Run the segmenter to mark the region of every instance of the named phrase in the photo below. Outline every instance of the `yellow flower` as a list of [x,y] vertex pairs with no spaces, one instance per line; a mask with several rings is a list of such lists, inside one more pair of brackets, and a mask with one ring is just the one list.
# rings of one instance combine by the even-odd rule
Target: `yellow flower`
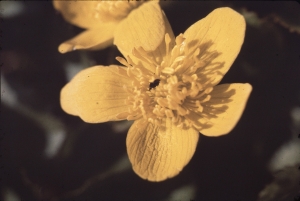
[[[155,28],[157,30],[161,30],[164,28],[163,23],[163,17],[162,12],[156,12],[156,16],[152,16],[153,13],[146,14],[150,6],[158,11],[160,11],[158,1],[154,2],[136,1],[126,1],[122,0],[108,1],[97,0],[91,1],[86,0],[78,1],[62,1],[54,0],[53,4],[56,10],[60,11],[65,19],[67,21],[86,30],[82,33],[69,40],[62,43],[58,49],[61,53],[65,53],[74,50],[84,49],[97,50],[105,48],[113,44],[113,42],[115,35],[122,34],[124,28],[130,28],[131,23],[135,25],[136,21],[131,15],[138,16],[145,18],[151,19],[151,23]],[[159,37],[161,39],[156,43],[156,47],[158,46],[158,42],[160,42],[164,36],[162,33]],[[139,13],[146,13],[144,17]],[[148,5],[141,5],[143,3]],[[126,24],[129,27],[125,27]]]
[[[118,61],[126,66],[113,66],[107,67],[97,66],[86,69],[78,73],[61,91],[61,106],[67,113],[79,116],[86,122],[93,123],[124,120],[135,120],[128,133],[126,142],[128,155],[134,170],[140,177],[153,181],[160,181],[176,176],[190,160],[194,154],[199,137],[199,132],[207,136],[219,136],[229,133],[235,126],[243,111],[252,88],[250,84],[242,84],[238,83],[217,85],[233,63],[239,52],[244,39],[245,27],[245,20],[241,15],[229,8],[220,8],[211,12],[208,16],[189,27],[186,31],[175,38],[165,17],[165,37],[155,51],[144,51],[145,47],[150,47],[152,43],[152,38],[148,38],[144,35],[151,27],[142,27],[136,32],[124,31],[123,38],[116,39],[116,44],[127,60],[117,57]],[[142,19],[139,24],[147,23]]]

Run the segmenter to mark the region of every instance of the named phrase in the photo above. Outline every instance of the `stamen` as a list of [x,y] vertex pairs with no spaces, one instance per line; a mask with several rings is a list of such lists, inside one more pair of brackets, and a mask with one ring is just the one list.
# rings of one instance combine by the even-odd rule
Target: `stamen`
[[165,36],[166,52],[166,54],[169,54],[169,50],[170,46],[169,48],[171,40],[171,39],[168,33],[166,33]]
[[[162,61],[158,64],[150,53],[146,52],[142,47],[132,49],[132,55],[142,62],[134,63],[130,56],[127,56],[127,61],[120,57],[116,58],[120,63],[128,67],[127,74],[133,79],[132,86],[127,86],[123,89],[132,95],[125,101],[133,107],[131,107],[127,119],[143,118],[149,122],[157,124],[164,122],[166,118],[170,118],[175,125],[179,127],[193,127],[199,129],[209,121],[205,118],[208,114],[204,113],[205,102],[210,101],[211,97],[209,94],[214,90],[210,85],[214,77],[210,69],[204,69],[206,61],[199,57],[200,53],[200,48],[196,48],[194,52],[185,51],[187,47],[183,33],[176,37],[175,41],[176,45],[171,46],[171,39],[169,34],[165,34],[165,43],[166,51]],[[203,118],[201,120],[197,118]]]
[[116,59],[118,61],[125,66],[130,67],[130,66],[124,58],[120,57],[117,56]]
[[175,41],[177,46],[178,45],[179,45],[183,43],[185,38],[184,38],[182,33],[181,33],[176,37]]
[[163,69],[162,72],[162,73],[171,75],[172,74],[174,73],[174,69],[172,68],[167,67]]

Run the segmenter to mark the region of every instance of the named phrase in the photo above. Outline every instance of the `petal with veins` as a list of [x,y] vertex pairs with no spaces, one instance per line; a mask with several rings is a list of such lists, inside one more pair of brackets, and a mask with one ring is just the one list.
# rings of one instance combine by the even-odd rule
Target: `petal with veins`
[[144,120],[136,120],[129,130],[126,142],[129,158],[133,166],[133,170],[142,178],[152,181],[161,181],[176,176],[191,159],[195,151],[199,137],[199,132],[192,128],[184,130],[177,127],[167,117],[166,123],[159,126],[148,122],[144,122]]
[[249,84],[240,84],[234,83],[236,84],[222,84],[214,87],[213,91],[210,93],[211,99],[203,104],[204,108],[203,112],[208,120],[212,126],[205,127],[199,131],[204,135],[209,136],[218,136],[226,134],[230,132],[234,128],[241,116],[243,112],[247,102],[249,96],[252,90],[252,86]]
[[133,47],[143,47],[147,51],[153,51],[159,46],[162,41],[164,37],[165,31],[165,26],[163,18],[163,14],[158,2],[150,2],[142,5],[137,9],[133,10],[124,20],[120,22],[115,32],[115,38],[114,43],[122,53],[125,57],[132,52]]
[[200,75],[203,74],[207,76],[211,76],[216,77],[214,81],[211,85],[213,86],[219,83],[225,74],[229,69],[237,56],[240,50],[244,40],[245,30],[245,26],[246,26],[244,17],[235,11],[229,8],[225,8],[216,9],[204,18],[195,23],[186,30],[184,34],[188,48],[188,51],[192,53],[195,49],[200,48],[199,59],[205,61],[206,65],[203,72],[200,72]]
[[75,50],[84,49],[96,50],[103,49],[113,44],[113,36],[115,28],[117,24],[115,23],[102,23],[93,29],[87,30],[83,32],[71,39],[62,43],[58,48],[61,53],[64,53]]
[[61,91],[61,95],[60,99],[63,110],[68,113],[74,115],[81,117],[85,122],[92,123],[97,123],[109,121],[117,121],[126,119],[129,106],[125,102],[129,94],[123,88],[124,85],[129,85],[131,81],[128,78],[124,67],[112,66],[107,67],[101,66],[96,66],[80,71]]
[[62,1],[54,0],[53,3],[55,9],[61,12],[65,20],[69,22],[82,28],[91,28],[97,26],[99,23],[99,19],[95,18],[95,13],[93,13],[93,12],[97,6],[98,2],[96,1]]

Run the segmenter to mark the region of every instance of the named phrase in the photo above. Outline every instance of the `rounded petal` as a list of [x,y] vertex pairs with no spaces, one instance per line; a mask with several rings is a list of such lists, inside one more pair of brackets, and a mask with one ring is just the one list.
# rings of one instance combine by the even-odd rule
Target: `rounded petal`
[[199,137],[199,132],[192,128],[185,130],[176,127],[168,118],[165,125],[158,126],[154,124],[146,122],[142,119],[134,122],[129,131],[126,142],[129,158],[133,166],[133,170],[142,178],[152,181],[161,181],[176,176],[191,159],[195,151]]
[[87,30],[73,38],[61,44],[58,49],[60,53],[65,53],[70,51],[82,49],[97,50],[105,48],[113,44],[113,34],[115,29],[117,25],[116,23],[104,23],[92,29]]
[[224,7],[216,9],[204,18],[200,20],[191,26],[185,31],[184,35],[188,48],[188,52],[193,53],[198,47],[200,50],[200,54],[197,56],[206,63],[202,73],[207,76],[215,78],[211,86],[217,85],[229,69],[237,56],[240,50],[244,40],[245,30],[245,26],[246,26],[244,17],[235,11],[229,8]]
[[209,136],[218,136],[226,134],[230,132],[234,128],[241,116],[243,112],[247,102],[249,96],[252,90],[252,86],[247,83],[245,84],[235,83],[233,84],[224,84],[215,86],[213,90],[210,94],[211,95],[211,99],[203,104],[204,110],[203,108],[203,113],[204,113],[212,126],[198,130],[204,135]]
[[92,123],[97,123],[101,122],[122,120],[126,119],[129,106],[125,102],[129,94],[123,89],[123,85],[130,85],[130,80],[127,75],[124,67],[112,66],[107,67],[101,66],[95,66],[81,71],[66,85],[62,88],[60,99],[62,109],[67,113],[81,117],[85,122]]
[[147,51],[151,51],[155,50],[162,41],[164,37],[165,31],[165,26],[162,11],[158,3],[159,2],[148,2],[143,4],[139,7],[131,12],[128,17],[121,21],[115,32],[114,38],[114,43],[123,54],[125,56],[131,53],[132,49],[135,47],[141,47]]
[[[165,39],[167,33],[168,35],[169,45],[171,47],[173,47],[175,43],[175,38],[172,29],[166,16],[163,11],[163,18],[165,26],[165,36],[163,40],[157,48],[153,51],[147,51],[147,52],[140,48],[135,48],[135,52],[125,53],[127,52],[122,52],[124,56],[128,59],[127,55],[129,55],[132,62],[141,66],[142,66],[147,69],[153,73],[155,73],[157,65],[161,63],[165,58],[168,53],[167,54]],[[142,58],[148,58],[148,61],[144,59]]]
[[84,28],[89,28],[97,26],[100,22],[98,21],[100,20],[95,17],[96,13],[96,9],[98,2],[96,1],[62,1],[54,0],[53,3],[55,9],[61,12],[65,20],[77,26]]
[[[175,37],[173,31],[169,22],[164,12],[163,13],[163,18],[165,26],[165,33],[163,39],[163,40],[157,48],[153,51],[146,52],[154,59],[155,59],[156,63],[159,64],[161,63],[170,52],[166,52],[166,44],[165,40],[166,36],[167,33],[170,41],[169,47],[170,45],[170,50],[175,44]],[[154,71],[155,73],[155,70]]]

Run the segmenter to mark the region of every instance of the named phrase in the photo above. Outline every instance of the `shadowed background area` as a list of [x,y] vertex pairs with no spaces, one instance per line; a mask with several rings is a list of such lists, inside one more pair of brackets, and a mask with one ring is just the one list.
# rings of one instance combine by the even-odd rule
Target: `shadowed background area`
[[1,1],[1,30],[0,34],[1,54],[1,155],[1,200],[129,200],[160,200],[251,201],[256,200],[260,201],[277,200],[288,201],[300,199],[299,185],[300,179],[300,140],[298,136],[300,131],[300,5],[295,2],[220,2],[198,1],[181,2],[177,1],[161,3],[175,34],[183,33],[188,27],[208,14],[215,8],[228,6],[243,14],[247,23],[245,40],[240,53],[221,83],[250,83],[253,87],[247,106],[239,122],[232,132],[222,137],[212,138],[201,135],[195,154],[190,162],[177,177],[158,183],[148,182],[138,177],[133,171],[127,155],[125,141],[130,122],[111,122],[99,124],[87,124],[77,117],[71,116],[62,111],[59,102],[60,89],[80,70],[98,64],[103,65],[118,64],[114,57],[122,55],[114,46],[98,51],[77,51],[64,54],[60,54],[57,49],[59,44],[81,32],[83,30],[66,22],[58,12],[54,10],[51,1]]

